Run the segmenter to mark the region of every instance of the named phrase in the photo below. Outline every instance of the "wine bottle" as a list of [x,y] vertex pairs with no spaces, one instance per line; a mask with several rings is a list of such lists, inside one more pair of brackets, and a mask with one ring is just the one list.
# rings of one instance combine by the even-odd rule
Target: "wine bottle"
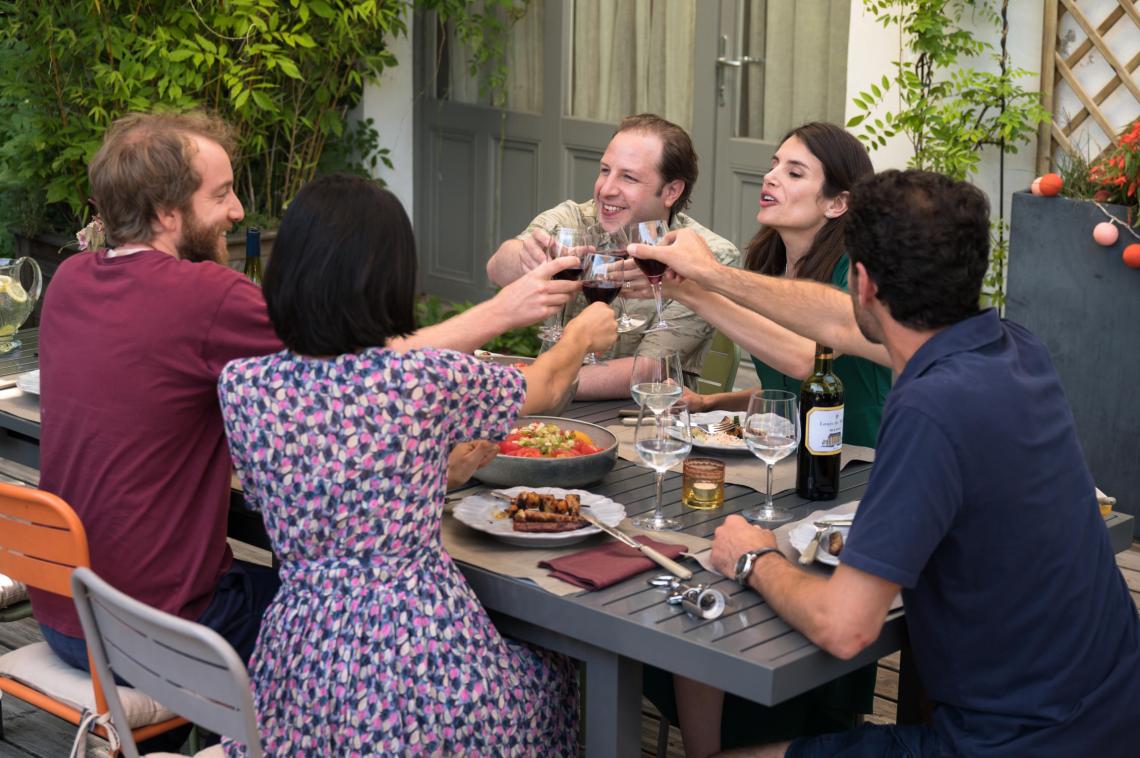
[[258,227],[248,227],[246,234],[246,254],[243,272],[254,283],[260,286],[262,282],[261,251],[260,232]]
[[833,371],[834,351],[829,347],[817,344],[814,371],[802,383],[800,393],[800,415],[802,438],[798,449],[796,493],[811,500],[830,500],[836,498],[839,490],[839,483],[845,396],[842,382]]

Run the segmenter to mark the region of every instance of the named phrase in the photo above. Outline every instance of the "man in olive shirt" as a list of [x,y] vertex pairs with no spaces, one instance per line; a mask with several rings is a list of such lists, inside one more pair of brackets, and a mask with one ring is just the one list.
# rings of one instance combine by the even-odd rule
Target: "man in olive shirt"
[[[687,207],[698,173],[697,158],[688,134],[678,126],[650,113],[627,117],[619,125],[600,162],[593,198],[581,204],[570,199],[538,215],[518,237],[505,241],[487,263],[488,277],[502,287],[544,262],[550,233],[558,226],[588,227],[599,223],[609,233],[636,222],[658,219],[668,220],[671,230],[689,229],[703,239],[719,263],[738,267],[741,254],[732,243],[707,229],[680,211]],[[662,314],[672,329],[647,333],[635,332],[619,335],[613,358],[602,365],[582,367],[578,399],[628,397],[633,354],[641,344],[677,349],[688,380],[698,376],[715,329],[685,306],[675,302],[667,305]],[[626,302],[627,313],[651,326],[657,315],[653,300],[629,298]],[[644,277],[638,277],[641,286],[631,287],[625,294],[643,297],[648,294]]]

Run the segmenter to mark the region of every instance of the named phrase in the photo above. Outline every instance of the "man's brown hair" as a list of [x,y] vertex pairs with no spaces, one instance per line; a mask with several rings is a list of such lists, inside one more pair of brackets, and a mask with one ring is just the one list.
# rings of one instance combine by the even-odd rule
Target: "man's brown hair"
[[193,138],[198,137],[217,142],[230,157],[236,148],[232,129],[225,121],[201,111],[183,113],[131,113],[115,121],[107,132],[102,145],[88,166],[88,174],[95,206],[103,221],[108,245],[119,245],[130,242],[149,242],[154,236],[152,224],[161,210],[188,209],[191,196],[200,186],[202,178],[193,167],[192,160],[197,151]]
[[670,209],[669,221],[671,225],[677,213],[688,207],[692,191],[698,176],[698,158],[688,133],[678,125],[654,114],[644,113],[625,117],[620,123],[614,134],[629,131],[638,131],[653,134],[662,140],[662,154],[658,169],[665,183],[680,179],[684,184],[684,188]]

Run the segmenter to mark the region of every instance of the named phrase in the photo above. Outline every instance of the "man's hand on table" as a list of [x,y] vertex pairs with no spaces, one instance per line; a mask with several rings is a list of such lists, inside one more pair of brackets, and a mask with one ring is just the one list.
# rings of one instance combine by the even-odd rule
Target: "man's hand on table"
[[737,560],[746,552],[765,547],[776,547],[777,543],[774,533],[770,530],[755,526],[739,515],[734,514],[728,516],[722,524],[716,529],[712,545],[711,557],[714,568],[723,575],[732,579],[735,575]]

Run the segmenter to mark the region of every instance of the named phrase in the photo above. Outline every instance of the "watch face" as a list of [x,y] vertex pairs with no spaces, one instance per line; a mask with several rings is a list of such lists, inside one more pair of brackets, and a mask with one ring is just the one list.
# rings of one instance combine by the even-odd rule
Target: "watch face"
[[735,573],[734,578],[738,583],[742,583],[745,578],[743,575],[747,568],[750,564],[752,559],[752,555],[750,552],[746,552],[739,557],[735,567]]

